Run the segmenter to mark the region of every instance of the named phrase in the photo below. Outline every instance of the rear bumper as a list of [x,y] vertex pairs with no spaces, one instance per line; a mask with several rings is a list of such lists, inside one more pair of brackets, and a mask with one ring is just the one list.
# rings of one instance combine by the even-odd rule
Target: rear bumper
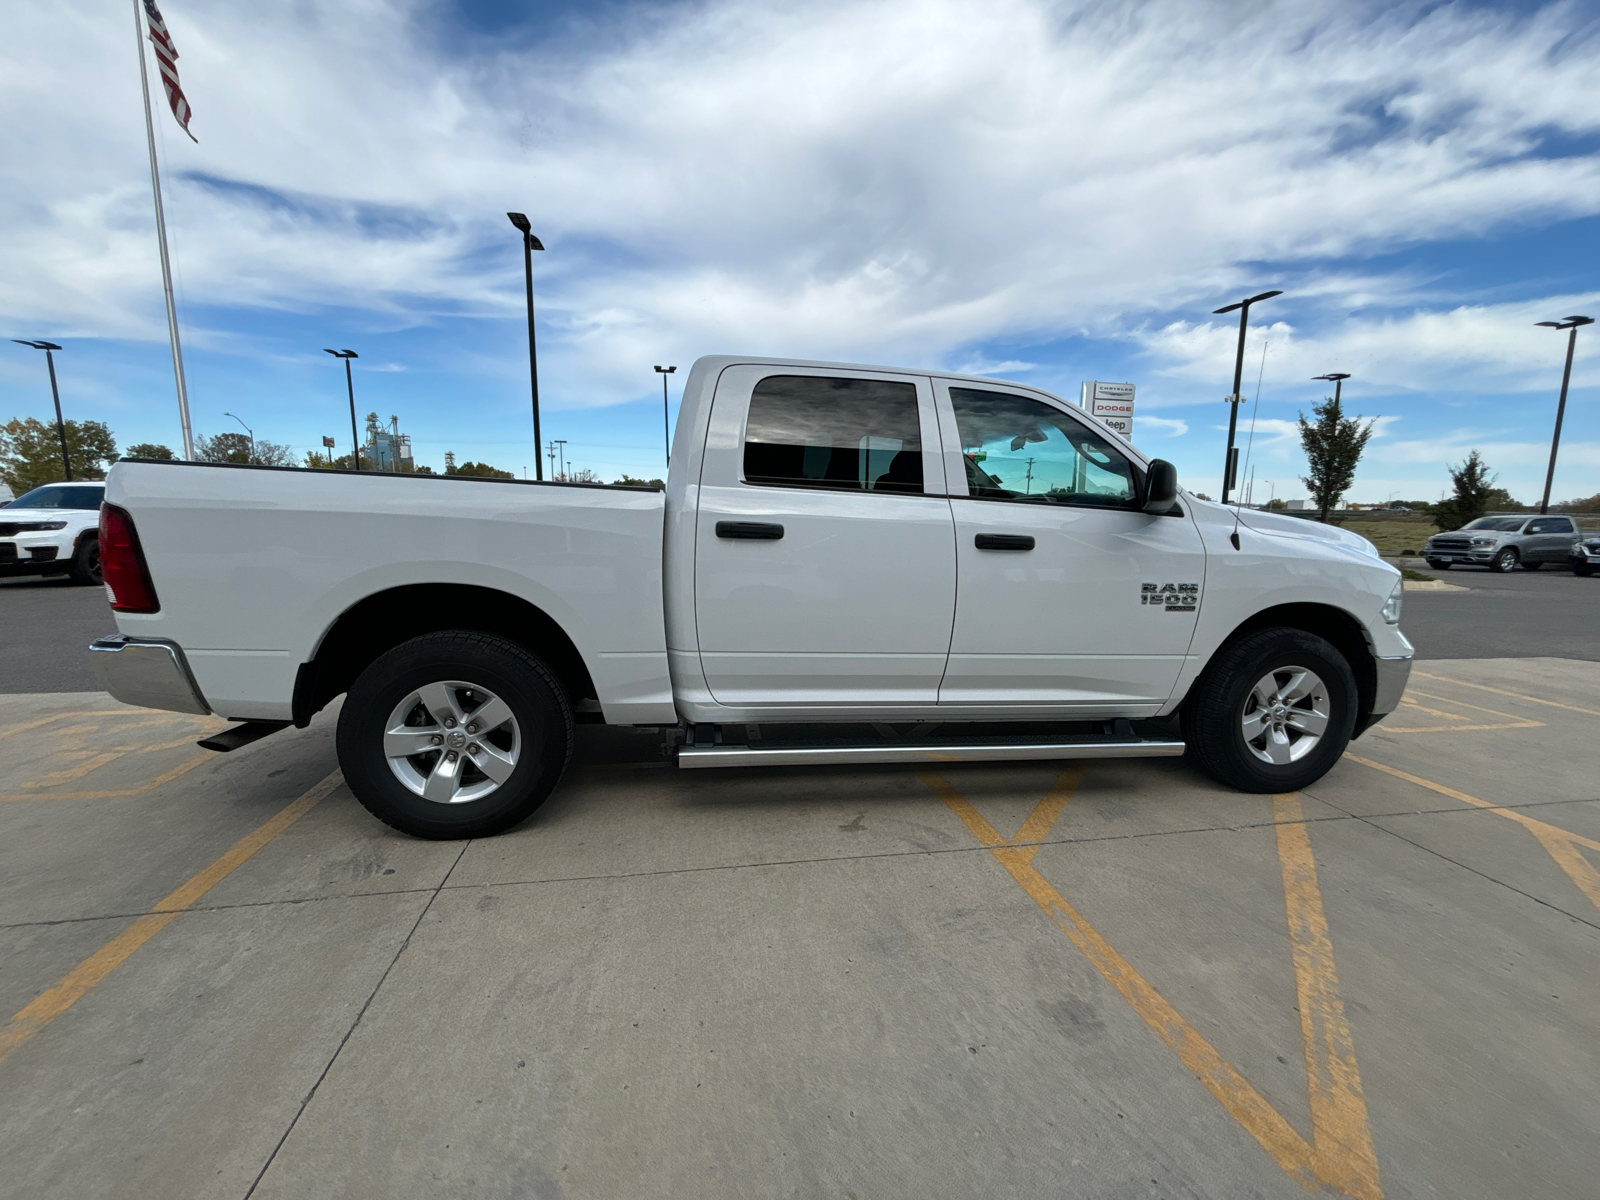
[[119,701],[133,705],[207,716],[212,712],[194,679],[181,647],[165,639],[140,638],[119,634],[97,640],[89,646],[91,665],[104,689]]

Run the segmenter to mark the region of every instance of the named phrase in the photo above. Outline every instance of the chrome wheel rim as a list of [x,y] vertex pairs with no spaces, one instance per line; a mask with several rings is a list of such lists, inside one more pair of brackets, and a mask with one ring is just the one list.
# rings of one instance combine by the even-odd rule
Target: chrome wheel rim
[[433,682],[411,692],[394,707],[385,725],[383,752],[392,773],[408,790],[430,802],[449,805],[485,799],[504,785],[516,768],[522,752],[520,728],[508,705],[483,686],[457,680]]
[[1330,701],[1327,687],[1315,672],[1299,666],[1284,666],[1267,673],[1252,688],[1245,701],[1242,717],[1242,731],[1246,746],[1257,759],[1271,765],[1286,765],[1300,760],[1313,751],[1326,732],[1330,717]]

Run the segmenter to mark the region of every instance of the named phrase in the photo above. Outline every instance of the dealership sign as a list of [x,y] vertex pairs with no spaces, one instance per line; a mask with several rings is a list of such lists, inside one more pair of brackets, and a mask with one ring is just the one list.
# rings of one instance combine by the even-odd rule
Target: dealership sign
[[1080,403],[1089,413],[1111,429],[1126,437],[1131,435],[1135,401],[1135,385],[1128,383],[1116,383],[1100,381],[1084,381],[1081,386]]

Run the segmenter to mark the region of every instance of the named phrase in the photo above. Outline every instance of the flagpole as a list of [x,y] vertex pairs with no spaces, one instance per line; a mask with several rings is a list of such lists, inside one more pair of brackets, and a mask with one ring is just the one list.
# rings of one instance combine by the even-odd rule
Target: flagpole
[[135,19],[136,43],[141,75],[141,90],[144,106],[160,258],[181,425],[184,458],[192,461],[195,457],[183,362],[176,313],[160,183],[151,105],[149,96],[147,67],[145,59],[143,22],[140,13],[140,0],[132,0]]

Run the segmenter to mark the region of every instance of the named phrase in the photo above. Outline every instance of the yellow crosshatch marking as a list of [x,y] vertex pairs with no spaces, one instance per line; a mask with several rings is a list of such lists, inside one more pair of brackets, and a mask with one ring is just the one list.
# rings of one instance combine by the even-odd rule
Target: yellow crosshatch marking
[[[130,709],[83,712],[64,712],[37,719],[0,732],[0,739],[32,730],[42,730],[44,736],[60,737],[79,736],[104,729],[107,735],[119,737],[134,729],[181,724],[191,725],[192,732],[185,737],[145,745],[117,744],[98,751],[64,747],[50,755],[50,760],[69,765],[30,780],[13,783],[16,789],[48,789],[74,782],[130,754],[143,754],[178,748],[192,743],[198,735],[227,726],[221,718],[180,714],[151,717],[146,710]],[[0,796],[0,801],[118,799],[145,794],[206,762],[211,756],[205,753],[136,787],[70,792],[21,790]],[[79,719],[87,716],[134,718],[120,722],[70,725],[47,731],[43,728],[55,722]]]
[[[1441,697],[1409,687],[1401,701],[1402,708],[1413,710],[1438,718],[1460,722],[1456,724],[1409,727],[1384,724],[1380,727],[1385,734],[1407,734],[1482,731],[1542,727],[1544,722],[1501,712],[1448,697]],[[1442,702],[1456,708],[1462,708],[1503,718],[1499,723],[1475,723],[1473,718],[1451,711],[1429,707],[1418,702],[1416,697]]]
[[1087,770],[1082,764],[1067,767],[1013,838],[1004,838],[940,773],[919,768],[919,777],[960,819],[1182,1062],[1293,1179],[1309,1191],[1332,1189],[1355,1200],[1381,1200],[1383,1193],[1349,1027],[1343,1010],[1316,870],[1297,793],[1272,798],[1305,1047],[1313,1137],[1310,1144],[1030,864],[1042,842],[1063,812]]
[[1600,853],[1600,842],[1584,836],[1538,820],[1516,810],[1502,807],[1452,788],[1346,751],[1345,758],[1503,817],[1522,825],[1532,833],[1551,857],[1596,908],[1600,910],[1600,873],[1581,852],[1579,847]]

